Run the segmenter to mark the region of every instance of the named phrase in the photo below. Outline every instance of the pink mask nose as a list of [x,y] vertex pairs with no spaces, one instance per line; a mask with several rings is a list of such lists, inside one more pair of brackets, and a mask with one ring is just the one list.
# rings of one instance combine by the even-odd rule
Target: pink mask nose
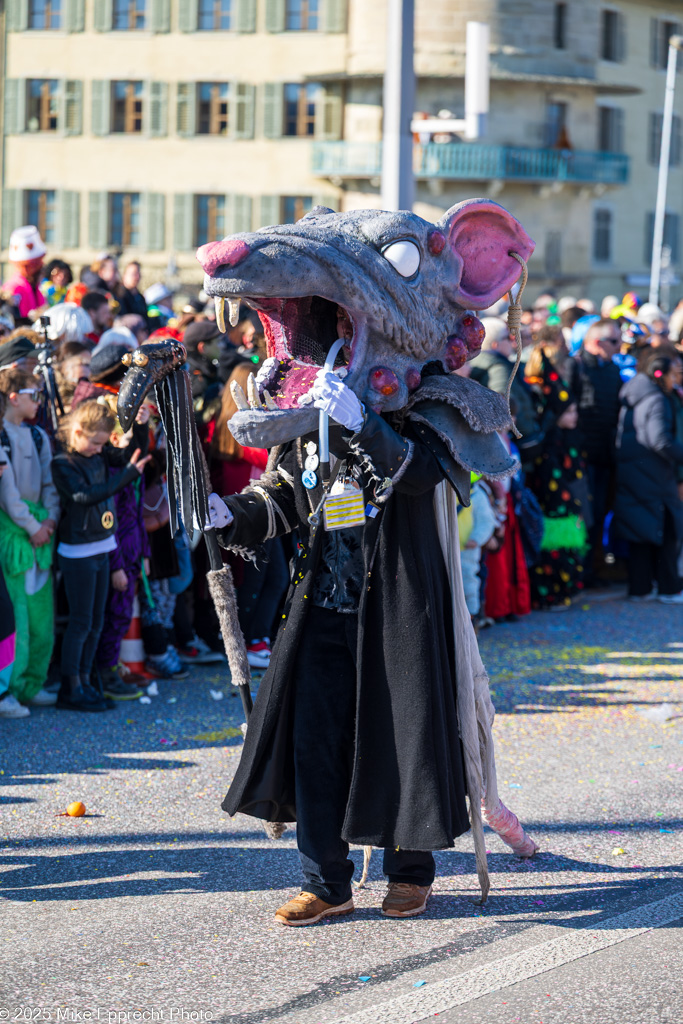
[[226,240],[207,243],[197,250],[196,256],[206,273],[211,275],[221,266],[234,267],[250,253],[250,248],[244,241],[237,239]]

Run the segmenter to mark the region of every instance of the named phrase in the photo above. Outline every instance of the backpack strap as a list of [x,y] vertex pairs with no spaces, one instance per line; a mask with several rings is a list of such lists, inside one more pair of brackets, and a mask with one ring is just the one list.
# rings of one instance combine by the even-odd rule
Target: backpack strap
[[10,439],[8,434],[4,426],[0,432],[0,444],[6,449],[8,456],[11,462],[11,455],[12,453]]
[[40,429],[35,425],[31,425],[30,429],[33,441],[39,455],[41,453],[43,444],[44,436]]

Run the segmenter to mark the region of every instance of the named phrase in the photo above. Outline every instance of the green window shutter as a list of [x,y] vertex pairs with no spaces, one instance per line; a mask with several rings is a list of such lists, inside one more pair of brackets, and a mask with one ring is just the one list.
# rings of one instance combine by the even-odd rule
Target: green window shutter
[[145,251],[156,251],[163,250],[165,246],[165,195],[160,193],[150,193],[141,195],[141,223],[142,227],[141,238],[141,248]]
[[96,31],[101,32],[107,32],[112,30],[113,20],[113,7],[112,0],[95,0],[94,5],[94,26]]
[[[170,0],[148,0],[149,8],[149,27],[153,33],[166,33],[170,31]],[[183,8],[183,0],[181,0],[180,7]]]
[[108,193],[105,191],[89,192],[88,240],[90,247],[96,250],[104,250],[108,243]]
[[85,23],[85,0],[66,0],[65,7],[65,27],[68,32],[80,32],[84,31]]
[[323,0],[322,4],[321,31],[329,33],[343,33],[347,31],[347,4],[346,0]]
[[4,126],[5,134],[16,134],[26,131],[26,79],[6,79],[5,84],[5,122]]
[[342,132],[342,103],[340,87],[329,86],[320,90],[316,101],[315,122],[315,135],[317,139],[327,141],[340,140]]
[[230,83],[230,108],[229,127],[231,137],[235,139],[251,139],[254,135],[254,106],[255,86],[245,83]]
[[241,233],[251,232],[252,228],[252,212],[253,202],[250,196],[233,194],[229,194],[225,196],[226,204],[226,234]]
[[159,137],[168,135],[168,84],[160,82],[147,82],[147,90],[148,108],[146,122],[148,134],[152,137]]
[[107,80],[93,80],[91,84],[92,94],[91,128],[93,135],[109,135],[111,128],[111,83]]
[[236,0],[236,15],[233,25],[238,33],[253,33],[256,29],[256,0]]
[[78,248],[80,241],[80,194],[74,191],[58,190],[56,200],[57,223],[56,244],[57,248],[70,249]]
[[331,209],[335,212],[339,212],[341,204],[340,200],[340,196],[331,194],[321,194],[313,196],[313,206],[322,206]]
[[173,228],[174,236],[174,248],[179,251],[191,251],[194,247],[194,196],[190,193],[185,194],[175,194],[174,199]]
[[7,0],[6,7],[6,26],[8,31],[26,31],[28,28],[28,0]]
[[197,31],[198,21],[198,0],[180,0],[178,11],[178,27],[180,32],[193,32]]
[[285,0],[266,0],[266,31],[271,32],[282,32],[285,28]]
[[21,226],[25,223],[24,208],[24,194],[22,190],[16,189],[4,189],[3,194],[2,217],[2,248],[5,249],[9,246],[9,239],[12,231],[16,228]]
[[284,100],[284,87],[282,83],[265,83],[263,87],[263,130],[266,138],[278,138],[282,136],[283,126]]
[[177,134],[183,137],[189,137],[195,135],[196,131],[196,83],[178,83],[177,90]]
[[281,217],[281,203],[280,196],[261,196],[259,207],[259,227],[272,226],[280,223]]
[[64,80],[61,84],[62,88],[61,99],[61,122],[60,127],[65,136],[73,136],[82,134],[83,126],[82,106],[83,98],[83,82],[75,80]]

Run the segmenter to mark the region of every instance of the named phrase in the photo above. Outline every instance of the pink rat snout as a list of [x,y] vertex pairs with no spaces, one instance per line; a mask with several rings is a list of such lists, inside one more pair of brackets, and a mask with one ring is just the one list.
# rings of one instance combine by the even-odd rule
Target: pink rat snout
[[247,243],[239,239],[227,239],[221,241],[211,242],[202,246],[197,250],[196,257],[207,274],[212,275],[221,266],[235,267],[252,251]]

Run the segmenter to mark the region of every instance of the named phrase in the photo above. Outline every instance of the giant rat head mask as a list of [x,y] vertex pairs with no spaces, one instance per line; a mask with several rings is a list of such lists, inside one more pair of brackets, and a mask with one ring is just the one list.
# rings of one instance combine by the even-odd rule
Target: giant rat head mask
[[521,267],[508,253],[514,251],[527,261],[535,246],[518,221],[499,205],[488,200],[472,199],[454,206],[436,226],[411,213],[367,210],[336,213],[318,206],[295,224],[269,227],[203,245],[196,254],[205,272],[204,289],[216,299],[220,319],[224,302],[244,301],[257,310],[265,331],[269,358],[257,382],[262,401],[267,398],[268,409],[239,412],[230,423],[240,440],[256,442],[255,429],[269,445],[315,430],[317,411],[298,407],[298,399],[309,389],[332,344],[341,336],[347,340],[334,365],[360,399],[378,412],[402,409],[420,384],[424,366],[438,360],[449,373],[479,351],[484,331],[471,310],[485,309],[504,294],[518,278]]

